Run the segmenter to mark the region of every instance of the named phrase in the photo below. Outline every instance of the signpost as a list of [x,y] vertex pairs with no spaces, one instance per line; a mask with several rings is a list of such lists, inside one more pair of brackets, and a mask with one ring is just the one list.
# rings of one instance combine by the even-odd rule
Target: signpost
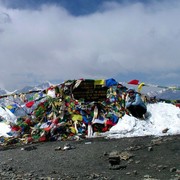
[[85,99],[83,100],[87,102],[92,101],[102,101],[106,100],[107,96],[107,89],[109,88],[105,87],[102,87],[102,85],[95,85],[94,82],[96,81],[92,80],[83,80],[77,88],[76,88],[72,91],[74,98],[78,100],[81,99]]

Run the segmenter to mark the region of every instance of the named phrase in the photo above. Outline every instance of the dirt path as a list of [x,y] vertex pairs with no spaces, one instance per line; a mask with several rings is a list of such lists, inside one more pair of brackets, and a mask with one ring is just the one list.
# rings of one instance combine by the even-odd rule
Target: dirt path
[[104,180],[146,180],[153,180],[157,179],[164,180],[180,180],[180,135],[176,136],[160,137],[142,137],[134,138],[112,139],[97,138],[78,141],[59,142],[61,141],[34,144],[18,147],[0,148],[0,179],[62,179],[66,180],[70,179],[85,180],[89,179]]

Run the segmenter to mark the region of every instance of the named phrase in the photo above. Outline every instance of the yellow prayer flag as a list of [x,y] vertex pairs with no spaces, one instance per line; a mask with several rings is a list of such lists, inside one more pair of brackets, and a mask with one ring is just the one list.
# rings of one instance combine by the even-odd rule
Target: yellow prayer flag
[[94,82],[94,86],[99,85],[105,85],[105,80],[95,80]]
[[82,121],[83,120],[82,115],[78,114],[72,114],[72,120],[75,121]]
[[10,105],[9,105],[5,107],[10,110],[14,107]]
[[145,83],[141,83],[140,85],[139,83],[138,90],[139,94],[140,92],[141,91],[143,86],[145,86]]

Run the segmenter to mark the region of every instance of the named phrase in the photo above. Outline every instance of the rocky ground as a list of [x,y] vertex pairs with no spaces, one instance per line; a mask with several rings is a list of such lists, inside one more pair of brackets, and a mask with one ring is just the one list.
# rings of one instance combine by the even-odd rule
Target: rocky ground
[[111,139],[99,138],[87,139],[76,141],[61,141],[41,143],[18,146],[0,147],[0,179],[27,179],[34,180],[38,179],[45,180],[57,179],[62,180],[115,180],[159,180],[180,180],[180,135],[177,136],[151,137],[125,138],[121,139]]

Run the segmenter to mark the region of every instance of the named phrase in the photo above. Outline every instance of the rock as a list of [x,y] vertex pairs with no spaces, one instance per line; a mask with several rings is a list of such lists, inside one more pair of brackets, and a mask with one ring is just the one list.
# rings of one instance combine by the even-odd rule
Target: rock
[[120,159],[123,160],[129,160],[132,156],[133,158],[133,154],[126,151],[122,152],[120,154]]
[[150,147],[148,147],[148,151],[153,151],[153,149],[150,145]]
[[106,152],[104,152],[103,155],[106,156],[109,154]]
[[56,147],[55,150],[56,151],[62,150],[60,146],[58,147]]
[[128,151],[138,151],[136,150],[142,149],[142,146],[140,146],[134,145],[136,146],[131,146],[126,149]]
[[163,140],[160,136],[159,138],[155,139],[154,138],[151,142],[152,145],[158,145],[162,144]]
[[66,150],[75,149],[75,147],[70,144],[66,143],[68,144],[65,144],[62,150]]
[[177,168],[176,173],[178,173],[180,176],[180,170],[178,169]]
[[120,163],[120,158],[118,157],[114,158],[109,158],[109,162],[111,165],[112,166],[119,165]]
[[109,164],[110,162],[111,166],[118,165],[120,164],[120,159],[119,152],[115,151],[112,151],[109,155]]
[[157,167],[158,172],[159,171],[161,171],[167,168],[167,166],[159,165]]
[[133,159],[129,159],[127,163],[129,164],[133,162]]
[[26,147],[20,149],[22,150],[31,151],[32,150],[36,150],[38,148],[35,146],[30,146]]
[[110,166],[109,169],[112,170],[123,170],[127,168],[127,165],[113,165],[115,166]]
[[144,178],[151,178],[151,176],[149,175],[144,175]]
[[170,172],[176,172],[177,169],[174,167],[172,168],[170,168]]
[[162,133],[168,133],[166,132],[170,129],[166,128],[163,130],[162,129]]
[[135,161],[136,164],[139,164],[140,162],[140,160]]

